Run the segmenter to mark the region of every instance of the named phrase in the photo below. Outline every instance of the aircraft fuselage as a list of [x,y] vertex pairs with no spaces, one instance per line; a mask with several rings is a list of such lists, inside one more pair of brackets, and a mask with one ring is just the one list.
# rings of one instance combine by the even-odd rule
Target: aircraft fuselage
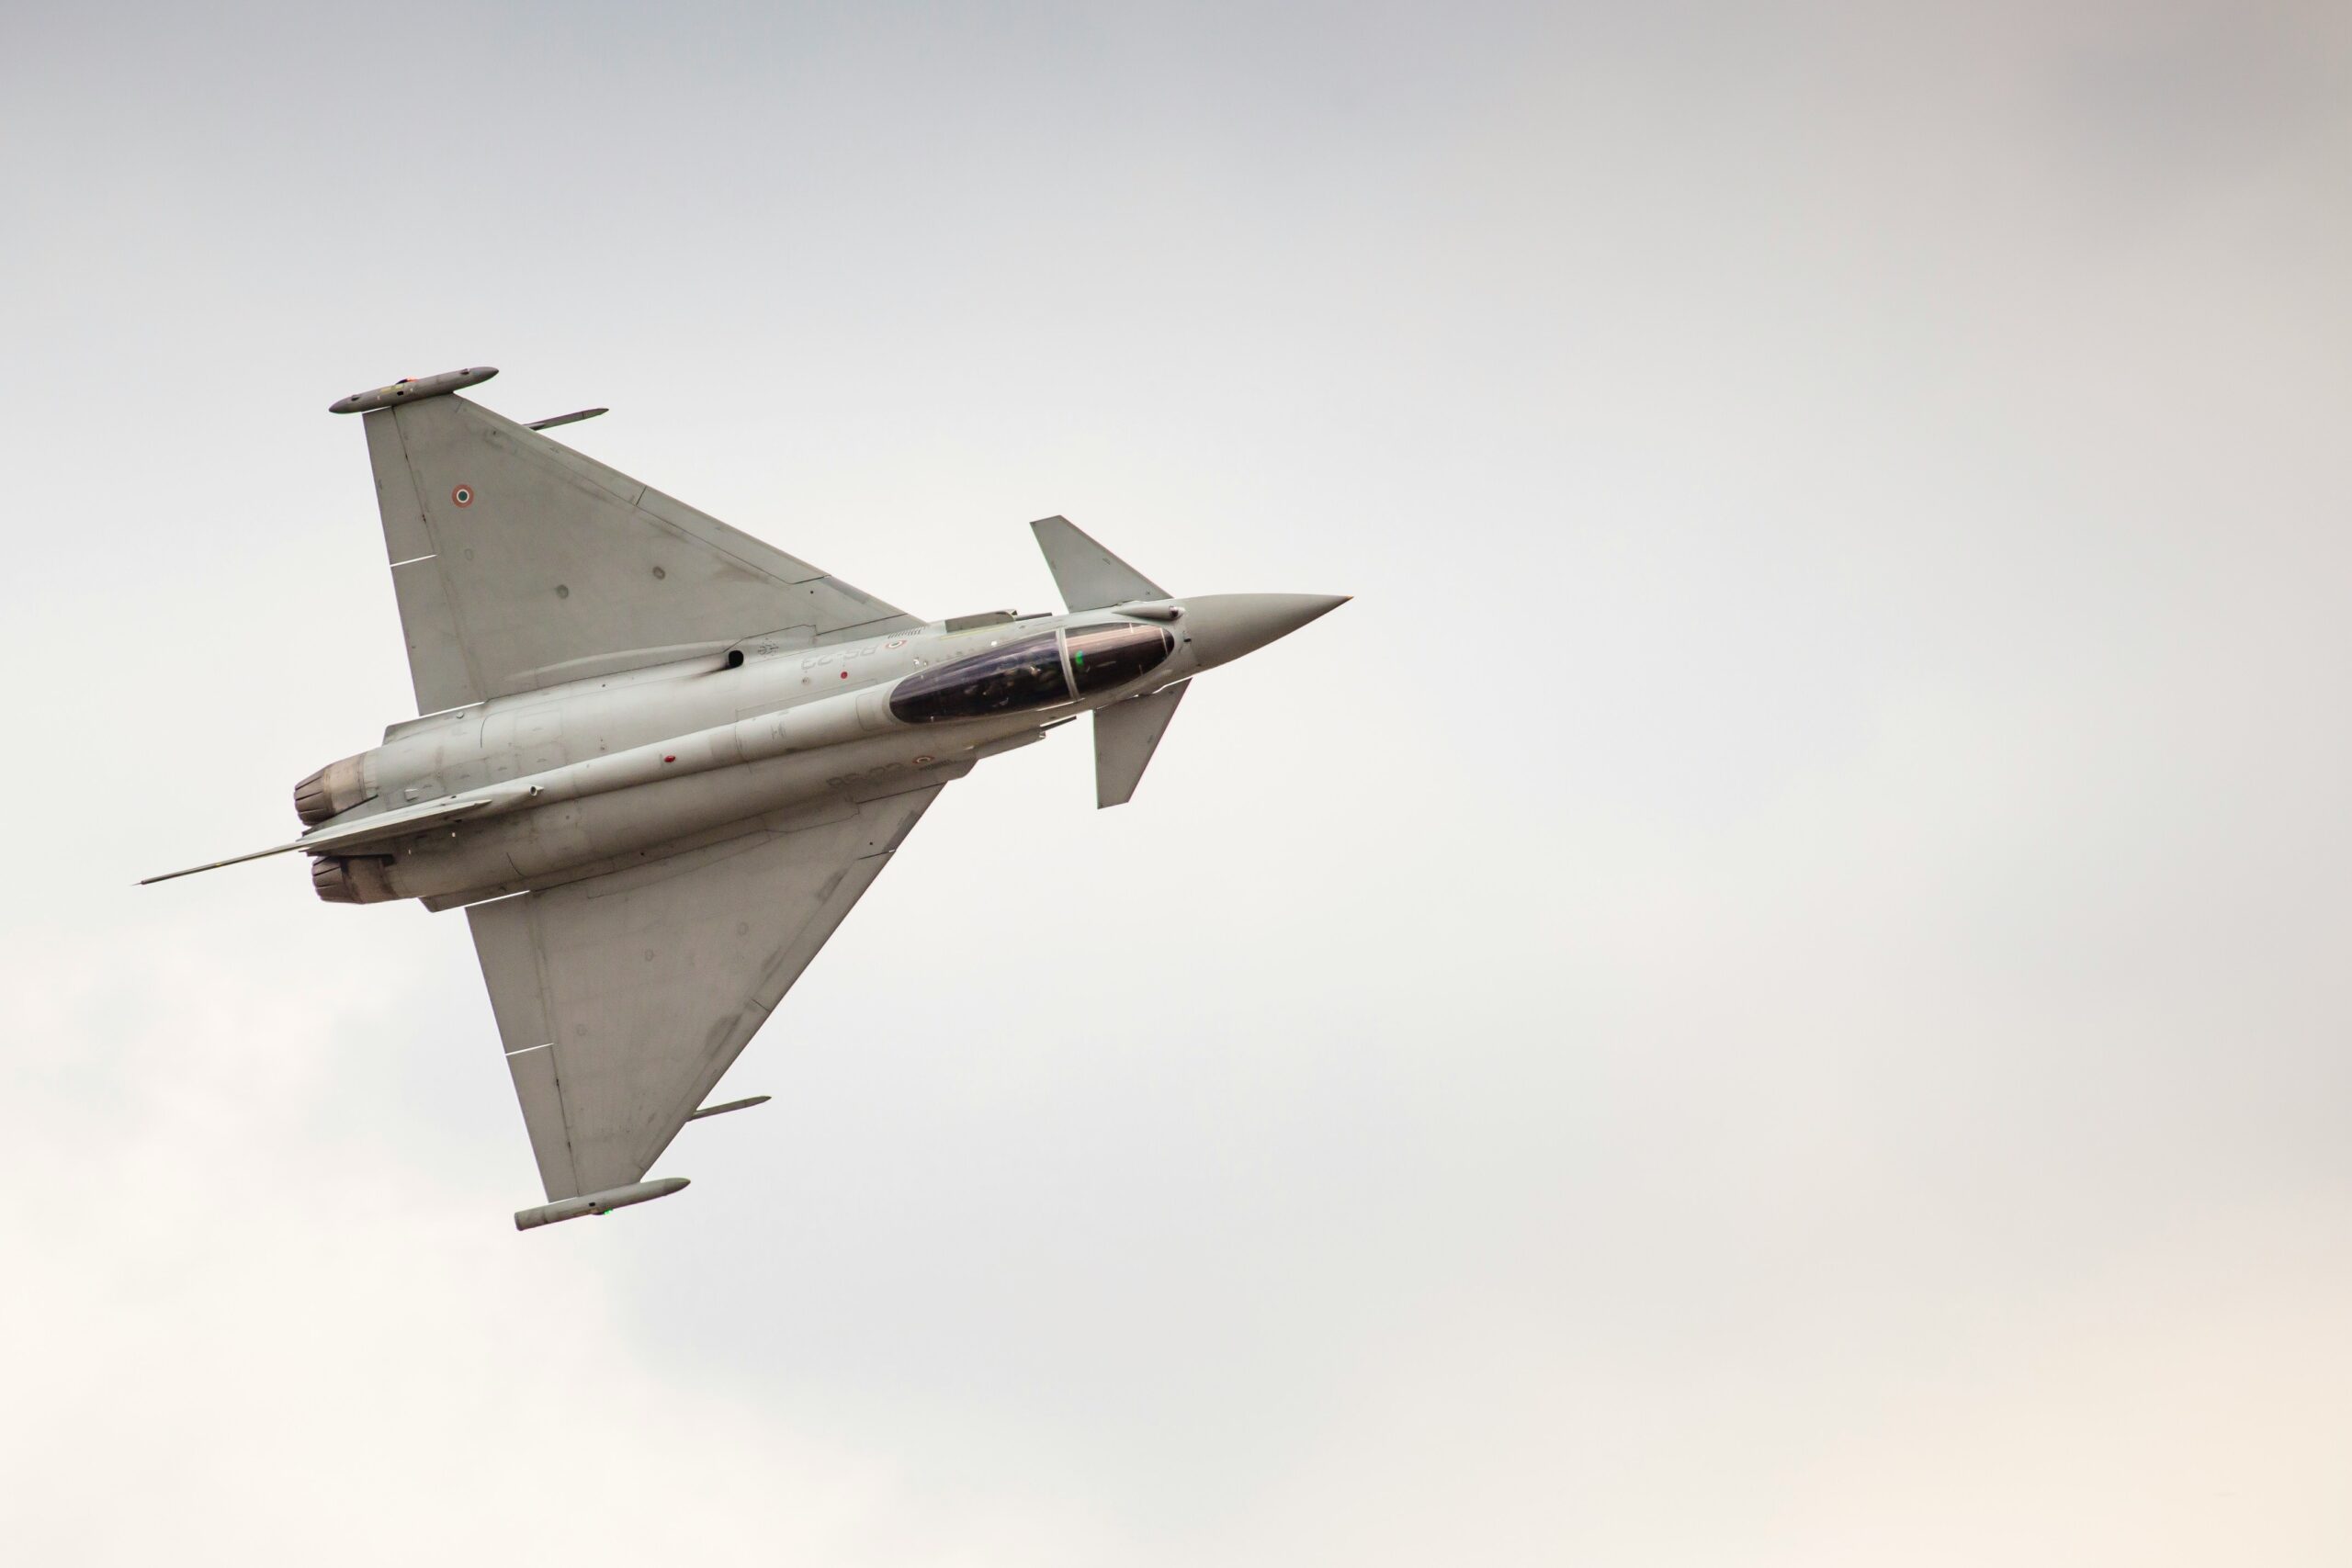
[[313,885],[334,903],[418,898],[439,908],[597,874],[745,832],[798,829],[869,800],[956,778],[981,760],[1028,743],[1077,715],[1177,682],[1283,635],[1338,602],[1306,595],[1202,595],[1063,615],[965,618],[871,638],[810,645],[785,634],[750,637],[729,649],[516,694],[393,726],[381,746],[326,767],[297,786],[298,808],[314,832],[337,829],[409,810],[470,808],[462,818],[424,823],[413,836],[313,858]]

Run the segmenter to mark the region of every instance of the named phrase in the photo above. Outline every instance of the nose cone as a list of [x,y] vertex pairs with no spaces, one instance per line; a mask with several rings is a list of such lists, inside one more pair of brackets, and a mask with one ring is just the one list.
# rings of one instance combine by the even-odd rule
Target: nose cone
[[1205,669],[1231,661],[1290,633],[1348,602],[1348,596],[1266,593],[1209,595],[1184,599],[1183,628],[1193,644],[1199,666]]

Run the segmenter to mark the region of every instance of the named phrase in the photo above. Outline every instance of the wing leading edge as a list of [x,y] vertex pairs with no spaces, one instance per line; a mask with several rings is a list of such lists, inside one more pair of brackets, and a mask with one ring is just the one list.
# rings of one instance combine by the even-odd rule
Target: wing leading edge
[[550,1203],[637,1183],[699,1106],[944,786],[935,783],[855,805],[839,819],[785,832],[764,830],[628,870],[469,908],[468,914],[528,1134]]

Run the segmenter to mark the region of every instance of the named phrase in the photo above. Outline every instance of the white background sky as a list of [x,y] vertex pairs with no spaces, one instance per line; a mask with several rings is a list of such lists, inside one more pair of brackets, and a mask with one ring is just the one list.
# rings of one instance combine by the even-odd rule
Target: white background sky
[[[837,9],[833,7],[0,7],[0,413],[12,553],[0,589],[10,720],[0,801],[17,828],[0,908],[0,1539],[25,1562],[506,1561],[909,1563],[2339,1564],[2352,1550],[2352,1089],[2346,501],[2352,501],[2352,28],[2323,5]],[[658,1206],[518,1237],[536,1179],[462,922],[410,908],[322,908],[286,860],[140,890],[137,876],[284,838],[293,780],[412,712],[359,431],[323,404],[396,376],[489,363],[485,403],[521,419],[610,402],[577,446],[923,615],[1055,604],[1023,522],[1061,511],[1175,590],[1337,592],[1356,603],[1196,689],[1131,807],[1097,815],[1082,730],[989,765],[946,795],[727,1083],[775,1102],[685,1133],[660,1168],[696,1185]]]

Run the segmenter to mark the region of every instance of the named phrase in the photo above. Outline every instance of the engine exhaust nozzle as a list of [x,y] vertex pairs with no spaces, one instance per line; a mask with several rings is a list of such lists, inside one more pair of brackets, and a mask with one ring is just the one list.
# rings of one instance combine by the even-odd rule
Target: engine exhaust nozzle
[[376,796],[375,753],[370,751],[334,761],[304,778],[293,789],[297,815],[306,827],[314,827]]

